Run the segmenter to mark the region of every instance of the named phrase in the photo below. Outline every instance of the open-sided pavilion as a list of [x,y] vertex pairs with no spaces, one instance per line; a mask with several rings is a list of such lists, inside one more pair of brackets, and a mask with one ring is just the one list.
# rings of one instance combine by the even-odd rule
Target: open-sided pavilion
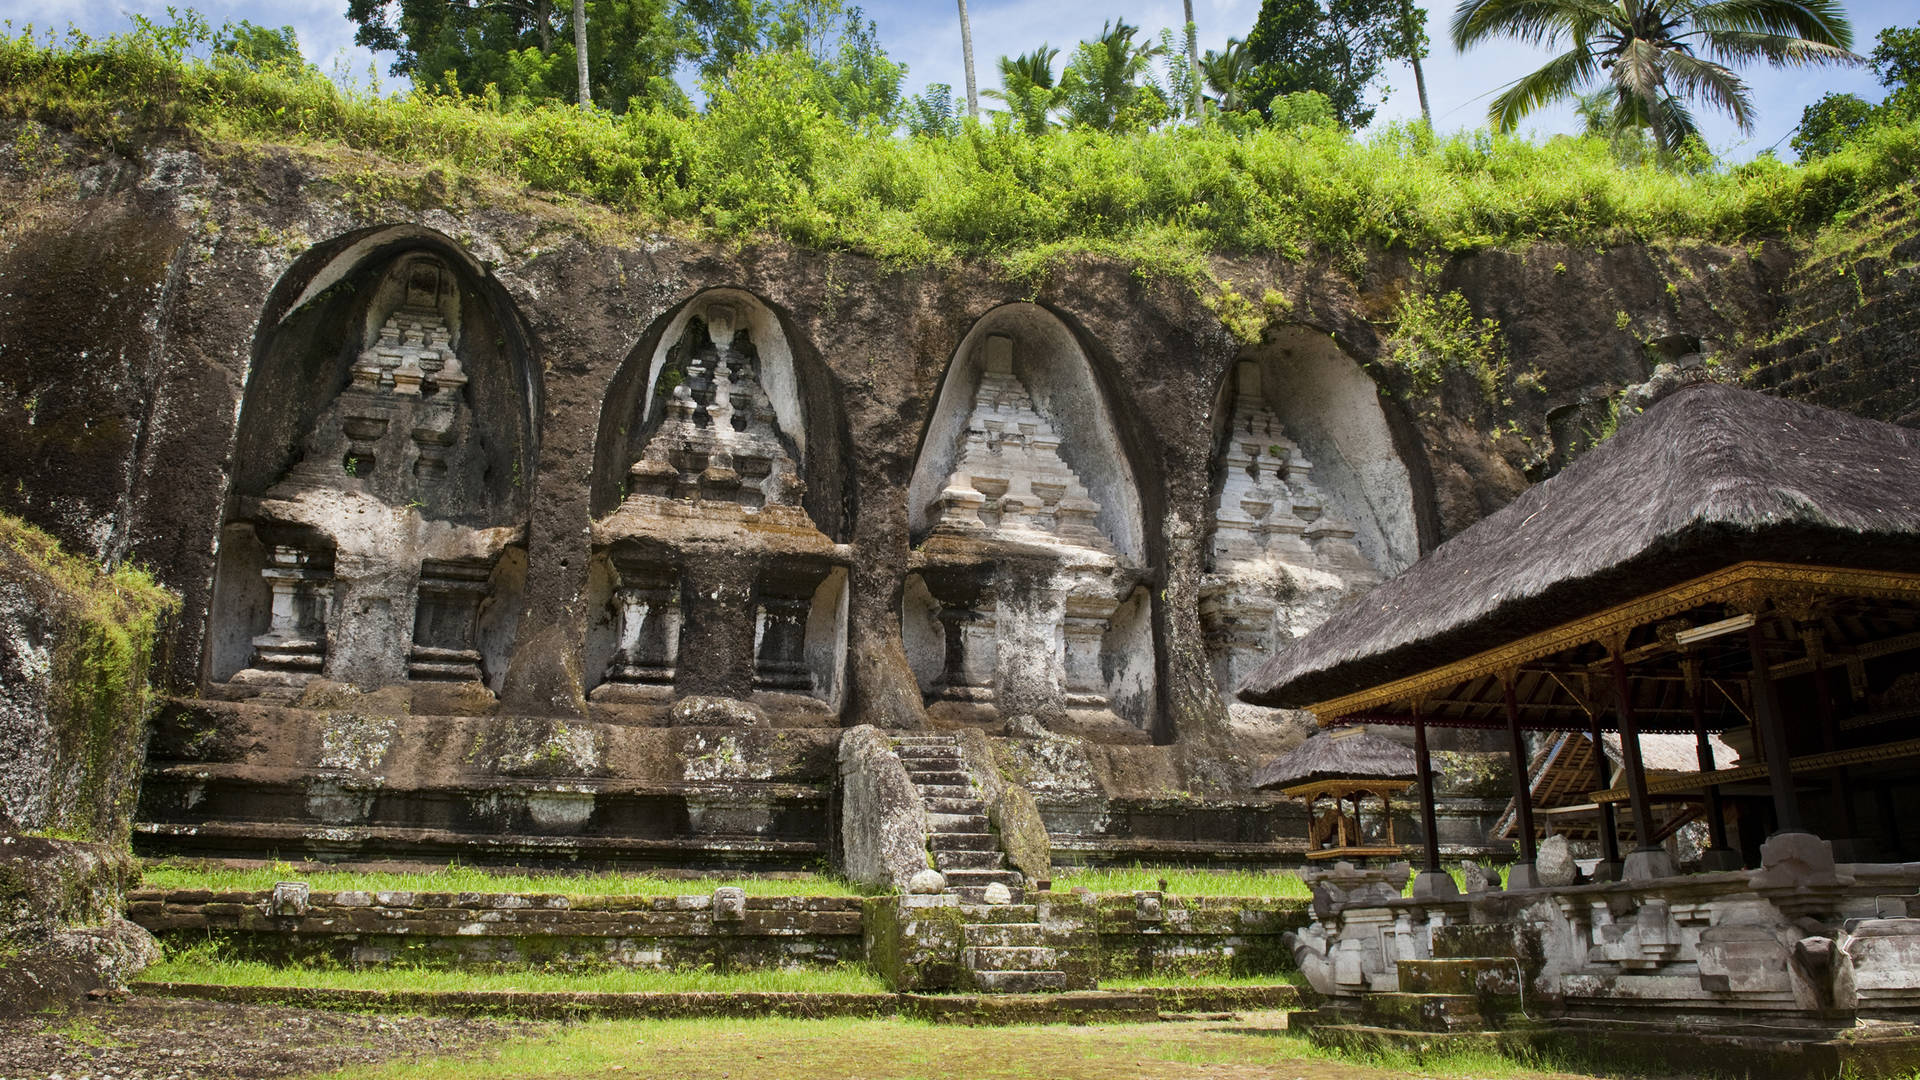
[[[1415,733],[1428,872],[1439,870],[1426,731],[1441,726],[1504,729],[1512,745],[1521,850],[1516,879],[1529,882],[1537,828],[1531,812],[1523,731],[1619,733],[1626,783],[1615,789],[1600,757],[1590,790],[1605,856],[1600,872],[1659,878],[1675,870],[1655,839],[1661,801],[1701,802],[1712,838],[1706,869],[1737,868],[1744,857],[1729,847],[1727,821],[1738,801],[1744,836],[1811,829],[1843,843],[1842,854],[1899,858],[1920,854],[1920,834],[1899,824],[1920,805],[1913,765],[1920,752],[1912,722],[1920,711],[1920,505],[1920,433],[1720,385],[1702,384],[1673,394],[1583,458],[1348,607],[1250,676],[1240,696],[1258,705],[1308,707],[1323,725],[1406,725]],[[1685,732],[1698,739],[1700,772],[1647,781],[1638,743],[1644,732]],[[1743,752],[1738,767],[1717,770],[1708,739],[1716,731]],[[1622,824],[1634,841],[1623,861],[1615,844]]]
[[[1345,865],[1315,873],[1315,922],[1295,939],[1295,959],[1327,1004],[1299,1024],[1324,1041],[1370,1041],[1386,1030],[1459,1031],[1642,1047],[1664,1058],[1684,1045],[1720,1066],[1756,1068],[1768,1075],[1829,1075],[1845,1066],[1878,1071],[1920,1064],[1920,916],[1920,852],[1920,769],[1920,432],[1723,386],[1703,383],[1676,391],[1569,466],[1338,613],[1249,676],[1239,696],[1258,705],[1310,708],[1322,725],[1405,725],[1413,730],[1424,831],[1424,867],[1409,898],[1389,875]],[[1513,751],[1519,860],[1506,887],[1463,897],[1440,867],[1428,731],[1438,726],[1501,729]],[[1598,752],[1584,798],[1603,846],[1600,865],[1583,881],[1538,872],[1524,735],[1532,731],[1620,748],[1618,787]],[[1686,874],[1660,842],[1678,807],[1707,818],[1712,849]],[[1641,738],[1655,732],[1691,736],[1697,769],[1648,771]],[[1731,767],[1712,751],[1717,741],[1740,751]]]

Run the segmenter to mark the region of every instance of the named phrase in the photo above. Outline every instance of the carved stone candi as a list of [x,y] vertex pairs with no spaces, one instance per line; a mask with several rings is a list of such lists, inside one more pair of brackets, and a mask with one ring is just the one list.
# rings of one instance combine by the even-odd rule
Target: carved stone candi
[[1329,506],[1328,498],[1314,482],[1313,465],[1286,431],[1270,404],[1259,363],[1241,359],[1231,374],[1230,411],[1219,454],[1207,552],[1210,571],[1203,583],[1200,612],[1217,683],[1228,700],[1239,681],[1276,649],[1317,623],[1339,599],[1377,583],[1381,576],[1355,543],[1355,528]]

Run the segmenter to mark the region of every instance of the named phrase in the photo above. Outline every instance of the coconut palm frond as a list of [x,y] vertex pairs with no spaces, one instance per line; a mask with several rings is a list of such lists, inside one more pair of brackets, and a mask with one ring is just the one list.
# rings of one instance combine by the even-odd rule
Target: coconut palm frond
[[1667,58],[1665,76],[1674,96],[1705,101],[1729,115],[1744,133],[1753,129],[1753,109],[1751,91],[1736,74],[1724,66],[1702,58],[1676,53]]
[[1855,65],[1866,62],[1864,58],[1841,47],[1799,38],[1791,38],[1769,33],[1735,30],[1703,30],[1687,37],[1699,39],[1705,51],[1717,58],[1731,63],[1764,60],[1776,66],[1804,66],[1824,64]]
[[1843,8],[1832,0],[1720,0],[1694,7],[1687,13],[1690,25],[1708,29],[1738,30],[1804,39],[1845,49],[1852,44],[1852,28]]
[[1577,49],[1555,58],[1542,67],[1514,82],[1495,98],[1489,109],[1489,120],[1497,131],[1512,131],[1523,117],[1544,105],[1565,96],[1571,89],[1592,79],[1599,71],[1598,57],[1587,49]]
[[1593,27],[1619,18],[1618,6],[1601,0],[1464,0],[1456,10],[1451,30],[1455,46],[1463,50],[1476,43],[1493,37],[1510,37],[1535,45],[1557,47],[1561,39],[1582,40]]

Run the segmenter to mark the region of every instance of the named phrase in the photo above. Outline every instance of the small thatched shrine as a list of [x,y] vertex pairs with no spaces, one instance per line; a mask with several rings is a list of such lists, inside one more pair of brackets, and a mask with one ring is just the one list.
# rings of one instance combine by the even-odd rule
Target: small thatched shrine
[[[1417,775],[1415,754],[1405,746],[1358,727],[1310,736],[1296,748],[1272,760],[1255,773],[1255,786],[1306,800],[1310,825],[1306,858],[1312,860],[1398,856],[1403,852],[1394,834],[1391,799],[1406,791]],[[1379,815],[1371,820],[1363,814],[1363,796],[1371,796],[1378,802]],[[1321,798],[1332,799],[1332,806],[1322,813],[1316,809]]]
[[[1295,951],[1315,988],[1335,997],[1322,1021],[1341,1028],[1341,995],[1421,992],[1450,965],[1508,966],[1507,988],[1537,1009],[1622,1039],[1678,1029],[1709,1039],[1750,1038],[1836,1061],[1855,1060],[1863,1033],[1907,1039],[1920,1056],[1920,917],[1919,904],[1920,860],[1920,745],[1908,723],[1920,708],[1920,432],[1716,384],[1680,389],[1573,464],[1347,607],[1245,680],[1239,696],[1255,705],[1310,708],[1322,725],[1403,725],[1414,729],[1426,862],[1410,900],[1349,883],[1335,888]],[[1468,904],[1439,865],[1426,732],[1437,726],[1503,730],[1515,755],[1514,824],[1520,849],[1505,898]],[[1566,865],[1537,866],[1527,738],[1543,745],[1586,746],[1587,783],[1558,767],[1570,791],[1555,810],[1591,815],[1601,861],[1580,884]],[[1705,816],[1712,848],[1688,876],[1662,841],[1681,816]],[[1695,767],[1647,761],[1647,732],[1692,741]],[[1490,998],[1475,1021],[1502,1027]]]

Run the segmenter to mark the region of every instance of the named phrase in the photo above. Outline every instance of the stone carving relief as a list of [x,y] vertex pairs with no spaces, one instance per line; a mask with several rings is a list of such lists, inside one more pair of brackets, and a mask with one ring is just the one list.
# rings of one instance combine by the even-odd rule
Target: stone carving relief
[[[804,506],[803,432],[787,430],[768,384],[772,378],[794,386],[791,369],[773,373],[767,365],[791,362],[783,345],[756,339],[778,332],[769,316],[744,297],[724,292],[695,301],[681,329],[650,370],[652,392],[630,424],[640,434],[618,508],[595,523],[594,536],[613,578],[602,654],[609,656],[589,697],[608,704],[657,704],[731,685],[736,695],[766,696],[767,706],[819,711],[836,695],[845,629],[838,616],[845,577],[837,547],[816,527]],[[688,669],[679,661],[684,648],[699,650],[703,663]]]
[[1227,429],[1217,472],[1207,548],[1210,568],[1202,587],[1201,617],[1218,685],[1230,703],[1233,689],[1271,652],[1319,623],[1343,597],[1379,582],[1380,575],[1355,543],[1355,529],[1332,506],[1313,480],[1313,465],[1288,435],[1269,404],[1259,364],[1244,359],[1235,364]]
[[[481,648],[490,600],[500,585],[501,555],[521,538],[519,527],[470,524],[503,516],[489,492],[486,432],[473,407],[459,341],[461,295],[452,271],[437,255],[402,256],[378,281],[361,346],[355,351],[341,388],[305,434],[298,461],[261,495],[243,498],[223,544],[223,571],[231,593],[245,593],[242,568],[252,564],[271,595],[264,632],[252,637],[249,662],[225,681],[230,685],[285,695],[317,676],[370,687],[405,680],[484,683],[491,675]],[[216,617],[247,620],[246,602],[226,603]]]
[[[1103,507],[1064,454],[1060,421],[1040,406],[1016,367],[1016,342],[1006,334],[988,334],[981,342],[978,381],[964,407],[968,409],[952,468],[928,512],[932,525],[918,558],[918,574],[909,589],[909,621],[920,620],[922,685],[928,702],[961,720],[987,723],[1023,713],[1040,722],[1115,736],[1144,737],[1143,725],[1114,715],[1111,687],[1117,636],[1132,650],[1144,625],[1145,603],[1130,603],[1142,577],[1101,526]],[[1115,619],[1125,604],[1126,626]]]

